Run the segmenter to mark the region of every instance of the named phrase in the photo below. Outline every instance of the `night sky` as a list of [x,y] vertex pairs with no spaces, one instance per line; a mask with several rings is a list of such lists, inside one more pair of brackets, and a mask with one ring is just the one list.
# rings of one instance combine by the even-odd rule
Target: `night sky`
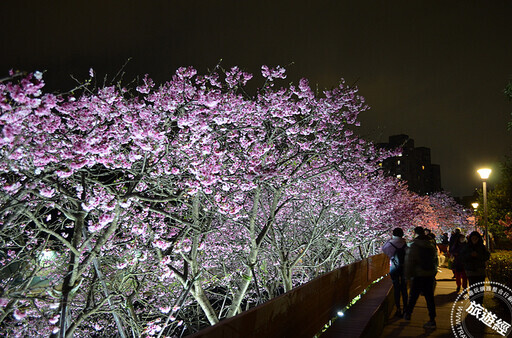
[[307,77],[311,85],[320,89],[335,87],[341,78],[358,87],[371,109],[361,115],[362,126],[358,132],[366,138],[378,142],[386,141],[389,135],[406,133],[415,140],[415,146],[431,147],[432,161],[441,165],[442,187],[456,196],[469,195],[481,184],[475,171],[481,165],[495,166],[510,150],[512,131],[507,130],[512,104],[502,92],[512,75],[512,1],[496,0],[469,1],[427,0],[379,1],[375,0],[287,1],[204,0],[168,1],[91,0],[85,1],[17,1],[0,1],[0,42],[0,78],[5,77],[10,68],[28,71],[46,70],[45,78],[50,89],[65,92],[75,85],[69,74],[85,80],[90,66],[99,74],[114,75],[131,56],[126,69],[126,80],[147,73],[158,82],[167,81],[179,66],[193,66],[203,73],[221,60],[224,69],[236,65],[258,76],[261,64],[285,66],[288,70],[286,84]]

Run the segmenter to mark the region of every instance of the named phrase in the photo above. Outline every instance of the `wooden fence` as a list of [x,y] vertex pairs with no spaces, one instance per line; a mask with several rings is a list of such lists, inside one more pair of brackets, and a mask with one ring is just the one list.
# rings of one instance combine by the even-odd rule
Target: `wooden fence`
[[375,280],[389,272],[389,258],[384,254],[379,254],[332,271],[271,300],[231,318],[225,319],[213,326],[204,329],[188,337],[191,338],[205,337],[212,338],[249,337],[267,338],[276,337],[312,337],[322,329],[325,324],[336,315],[337,311],[342,309],[355,297],[365,289]]

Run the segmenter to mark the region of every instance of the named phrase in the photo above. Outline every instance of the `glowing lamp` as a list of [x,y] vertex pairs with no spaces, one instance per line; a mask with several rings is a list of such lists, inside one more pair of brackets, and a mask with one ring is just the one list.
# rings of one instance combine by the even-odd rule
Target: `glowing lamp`
[[487,168],[483,168],[478,170],[477,171],[479,175],[480,175],[481,179],[488,179],[492,171],[491,169]]

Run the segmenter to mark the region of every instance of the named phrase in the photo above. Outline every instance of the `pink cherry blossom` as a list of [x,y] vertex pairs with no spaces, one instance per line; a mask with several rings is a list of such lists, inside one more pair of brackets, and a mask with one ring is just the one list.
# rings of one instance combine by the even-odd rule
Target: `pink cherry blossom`
[[16,309],[13,314],[13,317],[17,320],[19,321],[24,319],[27,315],[28,314],[24,311],[19,310],[21,309]]
[[[369,108],[356,89],[341,81],[338,87],[316,94],[306,79],[280,88],[280,80],[287,78],[285,68],[262,66],[264,85],[251,97],[245,87],[252,76],[236,66],[224,71],[220,66],[204,76],[191,67],[178,69],[168,82],[156,85],[147,75],[136,86],[124,88],[121,84],[96,87],[90,82],[84,83],[84,90],[62,95],[45,93],[42,73],[0,82],[0,168],[1,234],[8,252],[0,264],[16,264],[25,257],[38,257],[49,248],[57,252],[50,265],[24,264],[24,276],[33,274],[48,284],[43,297],[34,297],[35,290],[0,280],[4,292],[0,304],[4,307],[12,301],[17,308],[13,314],[17,322],[6,319],[2,324],[16,336],[50,335],[58,331],[57,322],[70,323],[63,335],[90,336],[117,336],[123,331],[145,336],[176,336],[197,331],[206,318],[211,325],[236,314],[243,304],[258,304],[278,295],[273,290],[290,289],[338,267],[374,253],[393,227],[429,226],[434,231],[446,231],[448,224],[469,225],[465,212],[446,194],[419,196],[408,191],[405,183],[384,175],[377,163],[397,153],[380,150],[357,134],[358,115]],[[211,302],[220,300],[228,306],[221,312]]]

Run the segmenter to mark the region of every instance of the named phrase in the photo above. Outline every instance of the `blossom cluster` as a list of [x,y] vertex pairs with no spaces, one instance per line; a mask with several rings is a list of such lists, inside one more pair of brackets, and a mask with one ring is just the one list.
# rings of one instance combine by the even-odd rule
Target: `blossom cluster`
[[250,97],[243,88],[253,76],[237,67],[200,76],[194,68],[179,68],[169,81],[158,86],[147,76],[133,89],[116,85],[93,88],[84,83],[83,91],[64,95],[45,93],[41,72],[0,84],[0,238],[6,245],[0,257],[1,267],[8,277],[1,282],[0,315],[5,332],[20,336],[64,331],[82,336],[115,335],[127,330],[139,336],[174,336],[193,332],[203,320],[213,324],[240,311],[242,303],[256,304],[322,273],[358,258],[370,244],[379,242],[394,226],[438,225],[441,219],[464,223],[464,214],[447,202],[448,196],[421,197],[409,192],[403,183],[383,175],[378,163],[394,153],[384,152],[356,134],[359,114],[369,108],[356,89],[341,82],[337,87],[316,95],[304,78],[294,85],[279,89],[278,81],[287,78],[284,67],[261,67],[265,85]]

